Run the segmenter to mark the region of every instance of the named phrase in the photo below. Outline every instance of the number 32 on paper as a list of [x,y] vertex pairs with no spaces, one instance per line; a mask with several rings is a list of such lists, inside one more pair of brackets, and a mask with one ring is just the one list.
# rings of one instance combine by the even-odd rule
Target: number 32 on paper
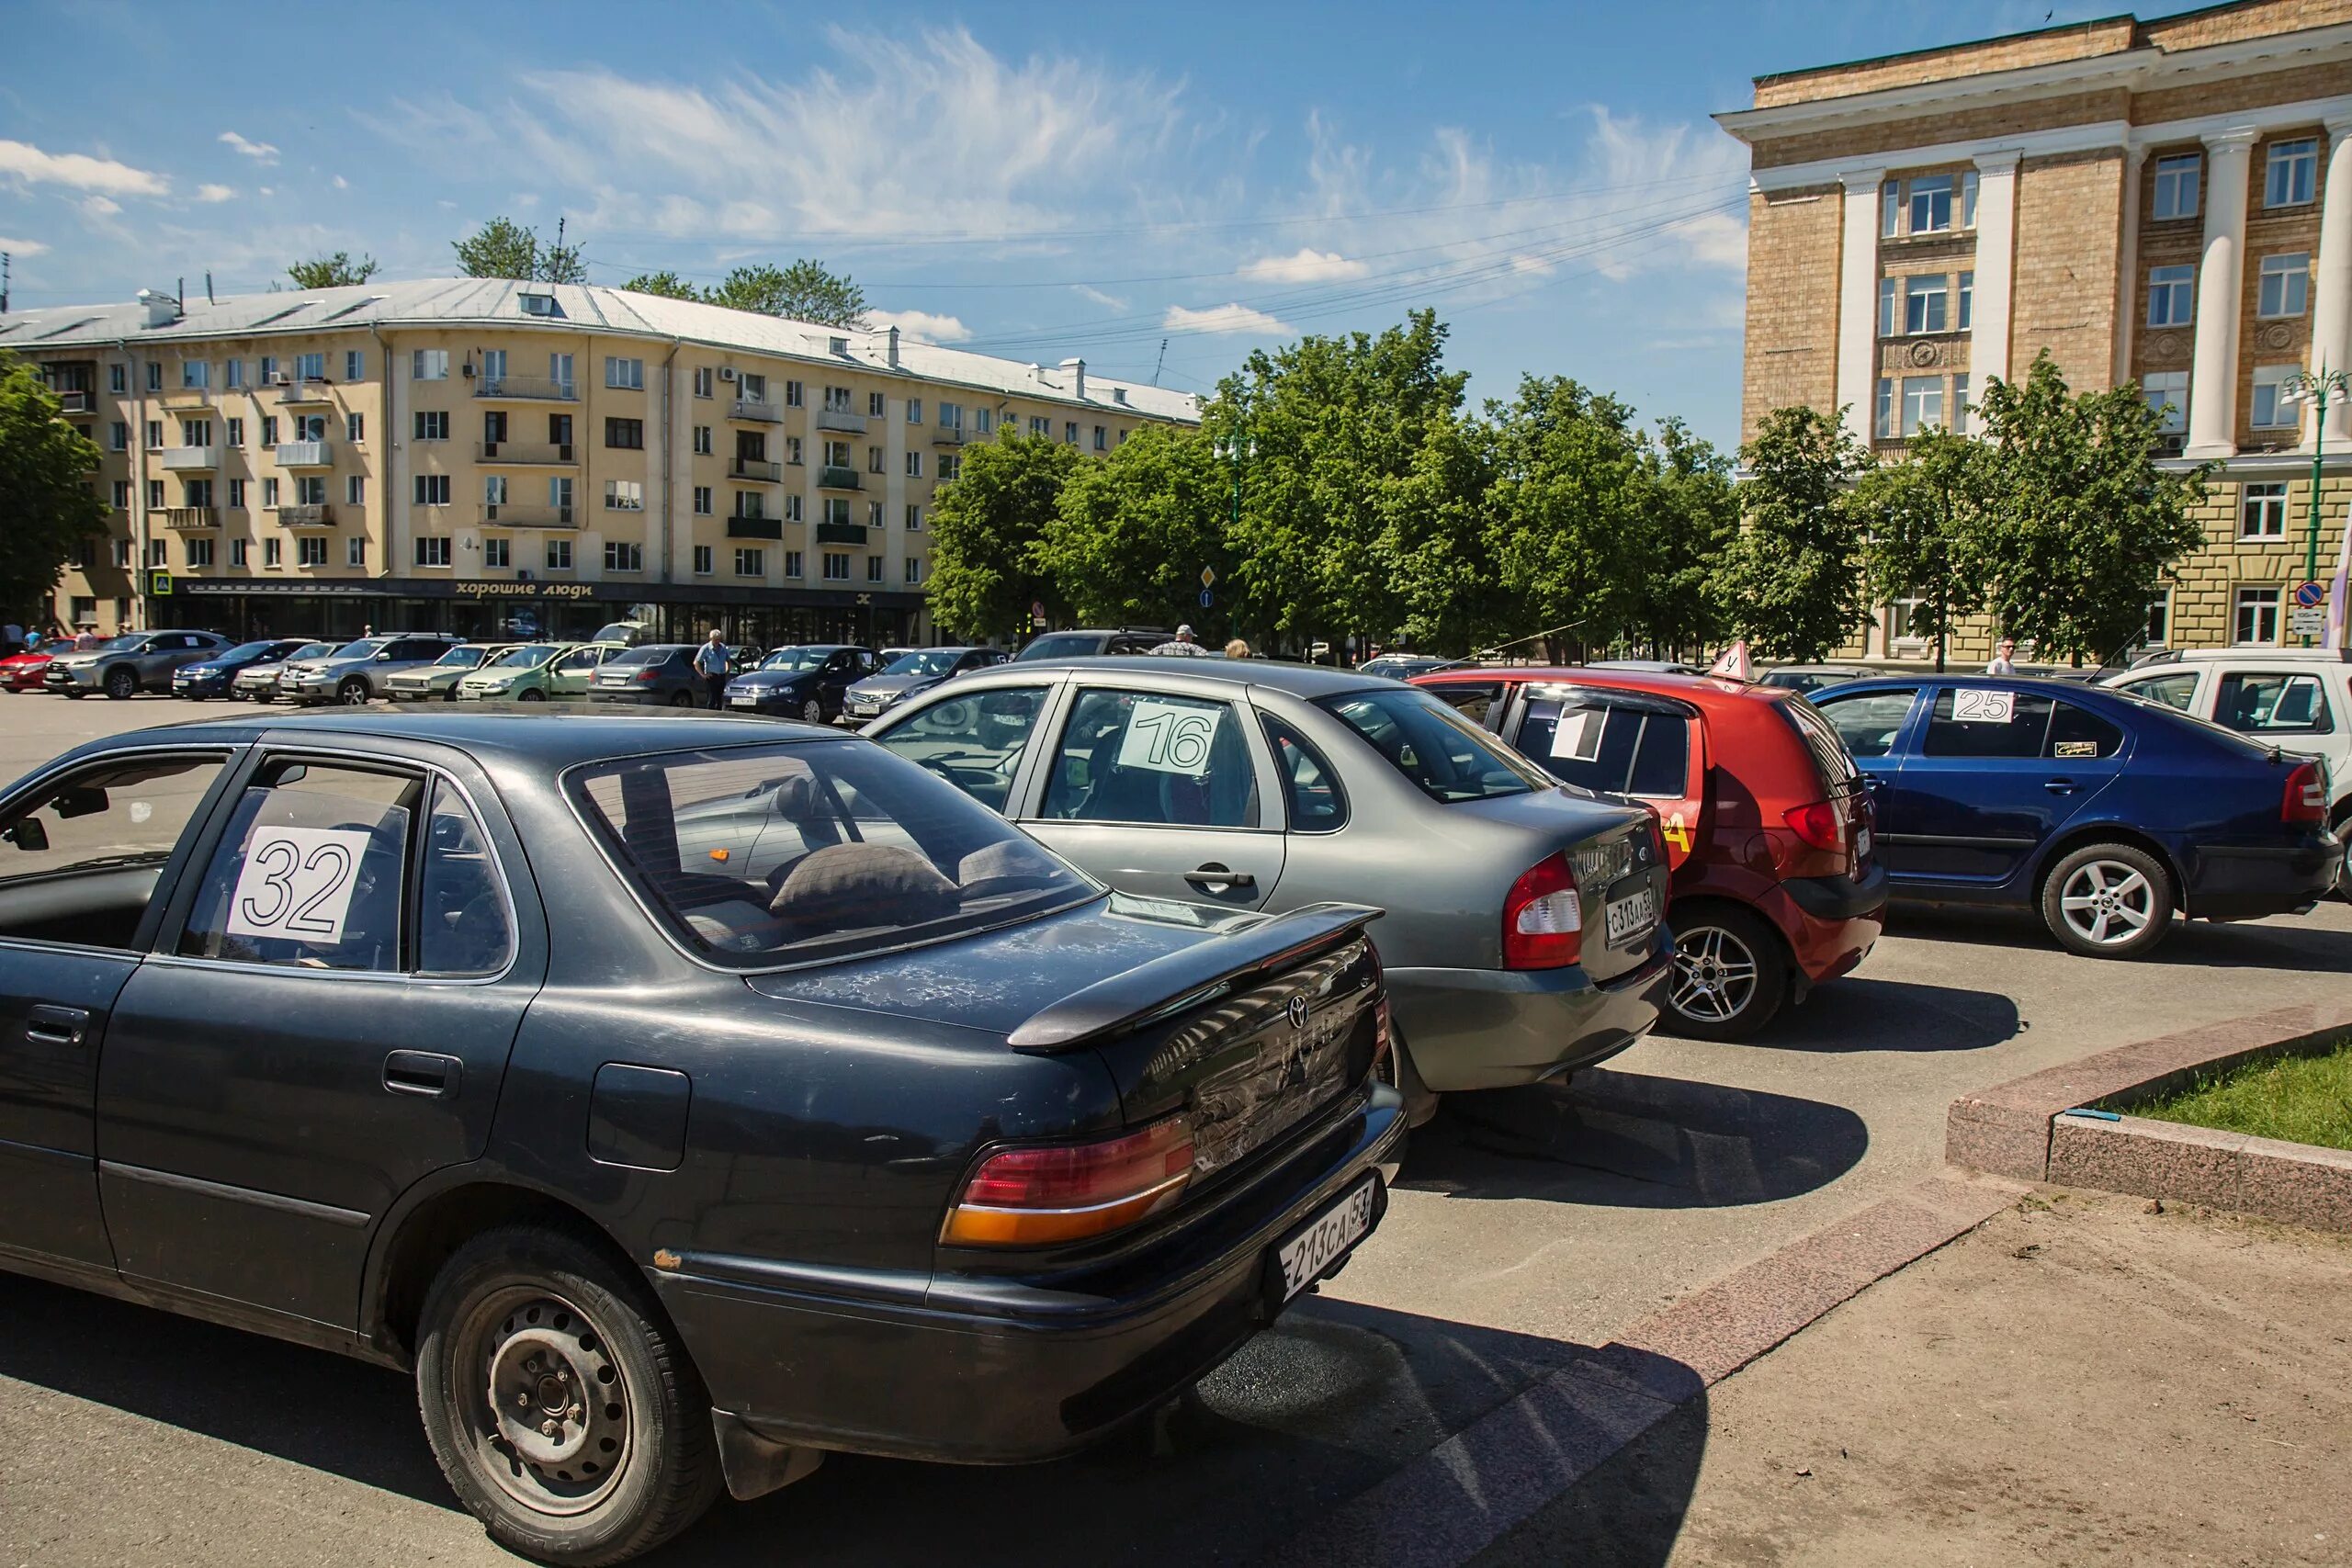
[[340,944],[361,858],[368,847],[370,835],[363,830],[290,828],[259,829],[253,834],[232,900],[225,931],[230,934],[261,938],[286,938],[326,945]]

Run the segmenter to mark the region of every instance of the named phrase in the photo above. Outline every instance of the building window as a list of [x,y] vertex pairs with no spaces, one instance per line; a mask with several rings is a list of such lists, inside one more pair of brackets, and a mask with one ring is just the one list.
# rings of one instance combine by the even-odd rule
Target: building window
[[2151,267],[2149,274],[2149,299],[2146,324],[2151,328],[2185,326],[2193,321],[2195,266],[2187,265]]
[[145,426],[145,446],[149,450],[160,449],[164,445],[164,428],[162,421],[148,421]]
[[739,547],[734,551],[734,574],[740,577],[761,577],[764,575],[764,548]]
[[1965,332],[1973,329],[1973,271],[1963,271],[1958,275],[1957,301],[1957,329]]
[[[243,510],[245,506],[246,480],[240,479],[232,479],[228,480],[228,506],[234,510]],[[118,506],[121,505],[120,493],[119,490]]]
[[346,503],[355,507],[364,506],[366,502],[366,477],[362,475],[346,476]]
[[449,414],[445,411],[417,411],[414,415],[414,438],[419,441],[447,441],[449,434]]
[[2265,256],[2260,264],[2257,314],[2264,318],[2292,318],[2303,316],[2307,309],[2310,275],[2309,253],[2292,253]]
[[2301,367],[2293,365],[2256,366],[2253,377],[2251,411],[2248,423],[2256,429],[2291,429],[2300,423],[2300,407],[2296,400],[2286,395],[2286,383],[2300,371]]
[[1093,449],[1098,452],[1107,451],[1109,445],[1106,426],[1097,425],[1092,429]]
[[785,404],[788,407],[800,407],[804,405],[804,389],[803,383],[797,380],[786,380],[785,384]]
[[803,559],[801,552],[795,550],[786,550],[783,554],[784,566],[783,576],[787,579],[800,579],[803,575]]
[[2235,592],[2233,624],[2233,642],[2242,645],[2273,646],[2278,641],[2280,591],[2276,588],[2254,588],[2241,587]]
[[1980,177],[1980,172],[1973,167],[1963,172],[1961,181],[1962,204],[1961,221],[1962,228],[1972,230],[1975,229]]
[[264,386],[277,384],[280,380],[277,359],[270,355],[261,355],[258,360],[258,370],[259,383]]
[[825,581],[846,581],[850,580],[850,557],[846,552],[823,552],[822,562],[822,576]]
[[715,551],[713,547],[706,545],[696,545],[692,547],[692,570],[695,574],[700,576],[713,575],[715,571]]
[[868,556],[866,562],[866,580],[870,582],[879,583],[885,581],[885,561],[881,556]]
[[1902,389],[1902,435],[1909,437],[1928,427],[1941,425],[1943,417],[1944,383],[1940,377],[1904,378]]
[[[127,391],[127,367],[119,363],[108,365],[109,390],[114,395],[124,395]],[[231,361],[232,365],[238,362]]]
[[164,481],[159,479],[152,479],[147,481],[146,503],[149,510],[161,510],[166,505]]
[[1896,434],[1894,405],[1894,383],[1892,378],[1881,378],[1876,381],[1873,423],[1873,435],[1879,439],[1893,439]]
[[353,568],[364,568],[366,564],[367,539],[363,536],[354,536],[346,539],[346,565]]
[[413,380],[441,380],[449,378],[449,352],[444,349],[419,349],[413,351],[412,368]]
[[346,439],[353,444],[363,444],[365,439],[365,417],[362,412],[353,412],[346,414]]
[[1911,333],[1940,333],[1946,330],[1948,290],[1948,278],[1942,275],[1919,275],[1905,279],[1905,331]]
[[243,418],[232,416],[225,420],[225,444],[232,447],[243,447],[244,444],[244,423]]
[[713,488],[708,486],[694,486],[692,498],[694,513],[699,515],[712,515],[714,508]]
[[551,570],[570,570],[572,567],[572,541],[567,538],[551,538],[546,542],[543,557],[545,568]]
[[880,475],[886,471],[886,454],[884,448],[876,445],[867,448],[867,468],[870,473]]
[[1894,238],[1899,235],[1902,207],[1901,181],[1888,180],[1882,186],[1882,208],[1881,238]]
[[797,494],[789,494],[785,499],[784,520],[796,523],[803,522],[803,498]]
[[365,351],[347,350],[345,356],[345,375],[346,381],[358,381],[365,378]]
[[421,568],[448,568],[452,563],[451,540],[446,536],[418,536],[414,541],[414,565]]
[[2160,157],[2155,164],[2152,216],[2158,221],[2194,218],[2199,215],[2200,197],[2201,156],[2195,152]]
[[263,504],[265,509],[276,508],[279,503],[280,491],[279,481],[276,477],[264,478],[262,482],[263,495]]
[[1913,235],[1947,231],[1953,227],[1953,178],[1950,175],[1930,175],[1915,178],[1908,183],[1908,232]]
[[903,570],[904,581],[910,586],[921,583],[922,563],[920,558],[909,557],[904,560]]
[[145,365],[145,385],[147,390],[160,392],[164,388],[162,362],[150,360]]
[[803,446],[801,437],[795,435],[786,435],[785,441],[786,464],[793,466],[799,466],[803,464]]
[[605,504],[608,510],[639,511],[643,509],[642,482],[635,480],[606,479],[605,490]]
[[884,393],[876,391],[868,393],[868,417],[878,419],[886,417],[887,408],[886,397]]
[[693,392],[695,397],[707,399],[713,396],[713,369],[707,366],[695,368],[693,375]]
[[1968,434],[1970,408],[1969,404],[1970,377],[1964,373],[1954,377],[1952,383],[1950,428],[1954,434]]
[[484,562],[486,569],[505,570],[511,568],[511,541],[503,537],[483,540]]
[[119,454],[128,451],[130,446],[130,428],[127,422],[117,421],[111,423],[109,432],[109,449]]
[[2307,204],[2313,199],[2316,163],[2316,141],[2307,138],[2274,143],[2267,150],[2264,201],[2266,209]]
[[327,539],[321,537],[305,537],[298,540],[298,565],[306,568],[323,568],[327,563]]
[[305,476],[295,479],[296,501],[298,504],[308,506],[323,506],[327,501],[327,481],[323,476]]
[[190,569],[209,568],[214,564],[214,542],[209,539],[190,538],[184,542],[187,567]]
[[2170,599],[2168,594],[2151,600],[2148,609],[2148,617],[2142,646],[2150,647],[2165,647],[2168,634]]
[[643,555],[641,543],[606,542],[604,547],[604,558],[605,570],[611,572],[638,573],[643,571]]
[[209,383],[209,366],[208,361],[182,361],[182,389],[202,390],[208,388]]
[[2150,407],[2158,411],[2161,418],[2160,432],[2170,434],[2185,433],[2188,375],[2185,370],[2153,373],[2143,376],[2140,383],[2143,395]]
[[266,569],[275,569],[282,566],[282,541],[275,536],[263,540],[264,551],[264,565]]
[[1030,435],[1050,437],[1051,430],[1051,420],[1046,417],[1031,415],[1028,422]]
[[850,504],[845,498],[825,498],[823,522],[829,525],[845,525],[851,523]]
[[265,415],[262,419],[260,446],[273,447],[279,443],[279,418],[275,415]]
[[451,489],[450,477],[445,474],[421,474],[413,477],[414,493],[414,504],[424,506],[447,506],[450,502]]
[[910,425],[920,425],[923,423],[923,407],[921,398],[910,398],[906,404],[906,423]]
[[509,497],[507,476],[492,474],[484,476],[484,504],[492,509],[506,504]]
[[248,569],[250,564],[250,541],[243,539],[231,541],[231,566],[236,569]]
[[168,566],[167,550],[167,542],[160,537],[149,541],[148,551],[148,564],[153,568],[163,568]]
[[763,497],[757,492],[739,491],[734,493],[735,503],[733,515],[743,518],[764,519]]
[[910,450],[905,454],[905,469],[907,477],[921,478],[922,473],[922,454],[918,450]]
[[990,435],[992,432],[994,416],[992,411],[986,408],[978,408],[974,411],[974,431],[977,435],[984,437]]
[[1065,422],[1064,430],[1064,444],[1075,446],[1079,441],[1079,426],[1076,421]]
[[884,527],[884,503],[877,501],[867,503],[867,525],[876,529]]
[[693,452],[696,455],[712,455],[714,451],[713,432],[712,427],[697,425],[693,427]]
[[297,378],[305,381],[325,381],[325,354],[322,351],[302,354],[297,356]]
[[922,506],[918,503],[908,503],[905,508],[904,527],[910,532],[922,529]]
[[607,356],[605,361],[605,385],[612,389],[642,390],[643,382],[643,360],[639,358]]
[[639,419],[618,418],[606,418],[605,445],[609,448],[642,450],[643,446],[643,421]]
[[2287,485],[2282,481],[2245,483],[2242,488],[2240,525],[2238,538],[2246,540],[2284,538]]

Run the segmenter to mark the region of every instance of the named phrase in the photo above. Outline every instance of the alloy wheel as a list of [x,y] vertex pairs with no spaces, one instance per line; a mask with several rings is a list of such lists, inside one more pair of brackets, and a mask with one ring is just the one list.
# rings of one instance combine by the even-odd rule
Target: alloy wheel
[[2099,946],[2120,946],[2138,937],[2154,917],[2156,894],[2148,878],[2133,866],[2116,861],[2093,860],[2075,869],[2061,889],[2059,903],[2063,919],[2086,942]]
[[474,1379],[480,1396],[464,1402],[465,1436],[479,1450],[483,1470],[510,1497],[535,1512],[561,1517],[585,1513],[605,1496],[624,1475],[632,1454],[632,1404],[628,1381],[598,1325],[571,1301],[541,1287],[517,1287],[484,1297],[459,1330],[457,1364]]
[[1698,926],[1678,933],[1670,1005],[1685,1016],[1711,1022],[1726,1022],[1739,1015],[1755,998],[1758,969],[1756,956],[1737,936],[1720,926]]
[[813,724],[822,722],[823,717],[821,705],[818,699],[810,698],[803,704],[802,716],[805,721]]

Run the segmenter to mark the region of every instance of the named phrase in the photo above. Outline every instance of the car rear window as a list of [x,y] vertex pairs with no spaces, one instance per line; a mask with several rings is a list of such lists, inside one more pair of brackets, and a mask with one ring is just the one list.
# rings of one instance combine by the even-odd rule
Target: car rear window
[[1017,658],[1025,660],[1090,656],[1095,652],[1102,640],[1096,634],[1051,634],[1035,638],[1021,651]]
[[[1801,737],[1825,794],[1835,795],[1857,786],[1860,772],[1838,728],[1808,701],[1799,699],[1778,702],[1775,705]],[[1902,694],[1907,705],[1909,693]]]
[[617,666],[658,665],[668,662],[673,649],[665,646],[641,646],[622,650],[607,661],[607,668]]
[[1333,716],[1430,798],[1444,803],[1494,798],[1554,787],[1552,780],[1430,694],[1417,687],[1366,690],[1317,700],[1317,705]]
[[1075,905],[1101,893],[1096,884],[959,791],[914,764],[864,743],[805,743],[684,751],[582,766],[566,774],[565,788],[581,812],[673,934],[711,962],[745,970],[836,959],[989,929]]
[[1559,779],[1587,789],[1614,794],[1668,798],[1682,797],[1689,786],[1689,717],[1678,714],[1646,711],[1609,703],[1581,703],[1573,699],[1532,698],[1520,729],[1519,747]]

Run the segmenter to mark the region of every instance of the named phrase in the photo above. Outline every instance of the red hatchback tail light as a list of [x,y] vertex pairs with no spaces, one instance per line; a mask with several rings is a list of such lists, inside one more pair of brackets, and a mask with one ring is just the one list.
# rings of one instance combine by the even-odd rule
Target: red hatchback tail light
[[1134,1223],[1176,1202],[1191,1175],[1194,1147],[1188,1122],[1179,1114],[1117,1138],[1081,1144],[1004,1148],[986,1156],[970,1176],[942,1227],[941,1241],[951,1246],[1040,1247],[1100,1235]]
[[1508,893],[1503,912],[1502,933],[1503,967],[1513,970],[1555,968],[1575,964],[1580,958],[1581,908],[1566,855],[1556,852],[1521,875]]
[[1806,844],[1815,849],[1831,852],[1842,851],[1846,847],[1844,817],[1834,803],[1825,800],[1792,808],[1784,813],[1785,823]]
[[2325,821],[2328,800],[2327,778],[2324,769],[2316,761],[2305,761],[2295,767],[2287,776],[2282,795],[2281,820],[2289,824],[2319,823]]

